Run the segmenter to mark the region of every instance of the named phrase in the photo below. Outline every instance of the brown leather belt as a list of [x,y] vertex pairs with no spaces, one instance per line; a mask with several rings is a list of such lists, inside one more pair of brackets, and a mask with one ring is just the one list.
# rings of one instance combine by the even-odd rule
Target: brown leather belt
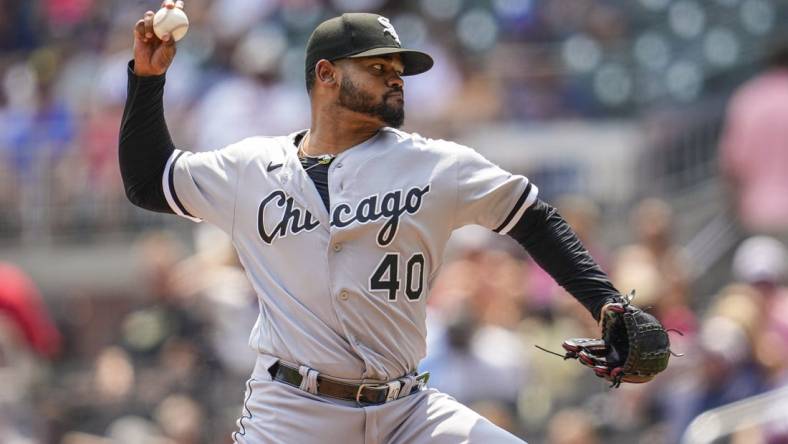
[[[321,375],[317,375],[317,394],[325,396],[345,400],[354,401],[361,405],[376,405],[381,404],[416,393],[425,387],[429,377],[429,373],[425,372],[416,376],[416,381],[407,394],[403,392],[404,378],[383,383],[373,383],[351,384],[326,378]],[[274,380],[299,388],[303,379],[298,369],[279,361],[272,366],[268,370]]]

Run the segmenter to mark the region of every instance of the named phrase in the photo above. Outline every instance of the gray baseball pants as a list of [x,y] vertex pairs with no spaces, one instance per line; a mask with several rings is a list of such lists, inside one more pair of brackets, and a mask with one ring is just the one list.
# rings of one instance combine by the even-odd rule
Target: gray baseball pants
[[521,440],[497,426],[447,395],[429,388],[414,394],[380,405],[360,407],[351,402],[317,396],[286,384],[272,380],[267,368],[272,364],[271,357],[260,356],[247,384],[242,415],[238,422],[238,430],[232,434],[235,444],[308,444],[313,443],[334,444],[526,444]]

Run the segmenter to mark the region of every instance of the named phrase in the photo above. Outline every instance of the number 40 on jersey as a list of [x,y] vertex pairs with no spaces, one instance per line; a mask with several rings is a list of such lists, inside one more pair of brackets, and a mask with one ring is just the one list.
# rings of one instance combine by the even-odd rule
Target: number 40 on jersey
[[400,270],[400,253],[387,253],[380,262],[375,271],[370,278],[369,282],[371,291],[383,291],[387,292],[389,301],[396,301],[397,297],[397,292],[404,287],[404,292],[409,301],[414,301],[419,300],[422,295],[425,259],[422,253],[416,253],[407,260],[404,265],[404,269]]

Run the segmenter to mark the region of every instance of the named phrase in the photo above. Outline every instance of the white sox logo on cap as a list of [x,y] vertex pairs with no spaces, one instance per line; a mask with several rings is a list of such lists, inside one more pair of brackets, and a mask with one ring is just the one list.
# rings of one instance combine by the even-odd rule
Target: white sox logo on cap
[[401,43],[397,33],[393,26],[390,22],[388,18],[381,16],[376,20],[384,27],[384,34],[386,33],[390,34],[399,45],[401,45]]

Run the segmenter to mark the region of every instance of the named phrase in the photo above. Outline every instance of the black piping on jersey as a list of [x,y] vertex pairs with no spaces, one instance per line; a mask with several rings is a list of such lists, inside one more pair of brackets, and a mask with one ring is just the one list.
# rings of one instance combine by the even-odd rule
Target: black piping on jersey
[[606,303],[620,300],[620,294],[608,277],[588,252],[572,229],[554,208],[541,200],[538,200],[526,210],[521,218],[507,234],[523,246],[537,264],[547,272],[561,286],[589,310],[595,319],[599,319],[601,309]]
[[174,169],[176,164],[178,160],[184,153],[183,151],[180,151],[173,160],[167,173],[168,175],[168,182],[169,190],[174,202],[177,206],[180,211],[185,215],[191,217],[195,217],[191,214],[190,214],[182,204],[176,193],[174,185]]
[[256,381],[253,377],[247,380],[246,386],[248,390],[243,403],[242,414],[237,422],[239,429],[238,431],[234,431],[232,435],[233,442],[236,443],[237,436],[246,436],[246,429],[243,423],[244,419],[252,420],[253,416],[248,406],[248,403],[251,398],[252,394],[252,389],[251,384]]
[[506,227],[507,227],[517,213],[525,202],[529,195],[532,189],[532,185],[529,181],[524,191],[519,198],[507,216],[504,220],[498,227],[493,230],[494,232],[499,233]]

